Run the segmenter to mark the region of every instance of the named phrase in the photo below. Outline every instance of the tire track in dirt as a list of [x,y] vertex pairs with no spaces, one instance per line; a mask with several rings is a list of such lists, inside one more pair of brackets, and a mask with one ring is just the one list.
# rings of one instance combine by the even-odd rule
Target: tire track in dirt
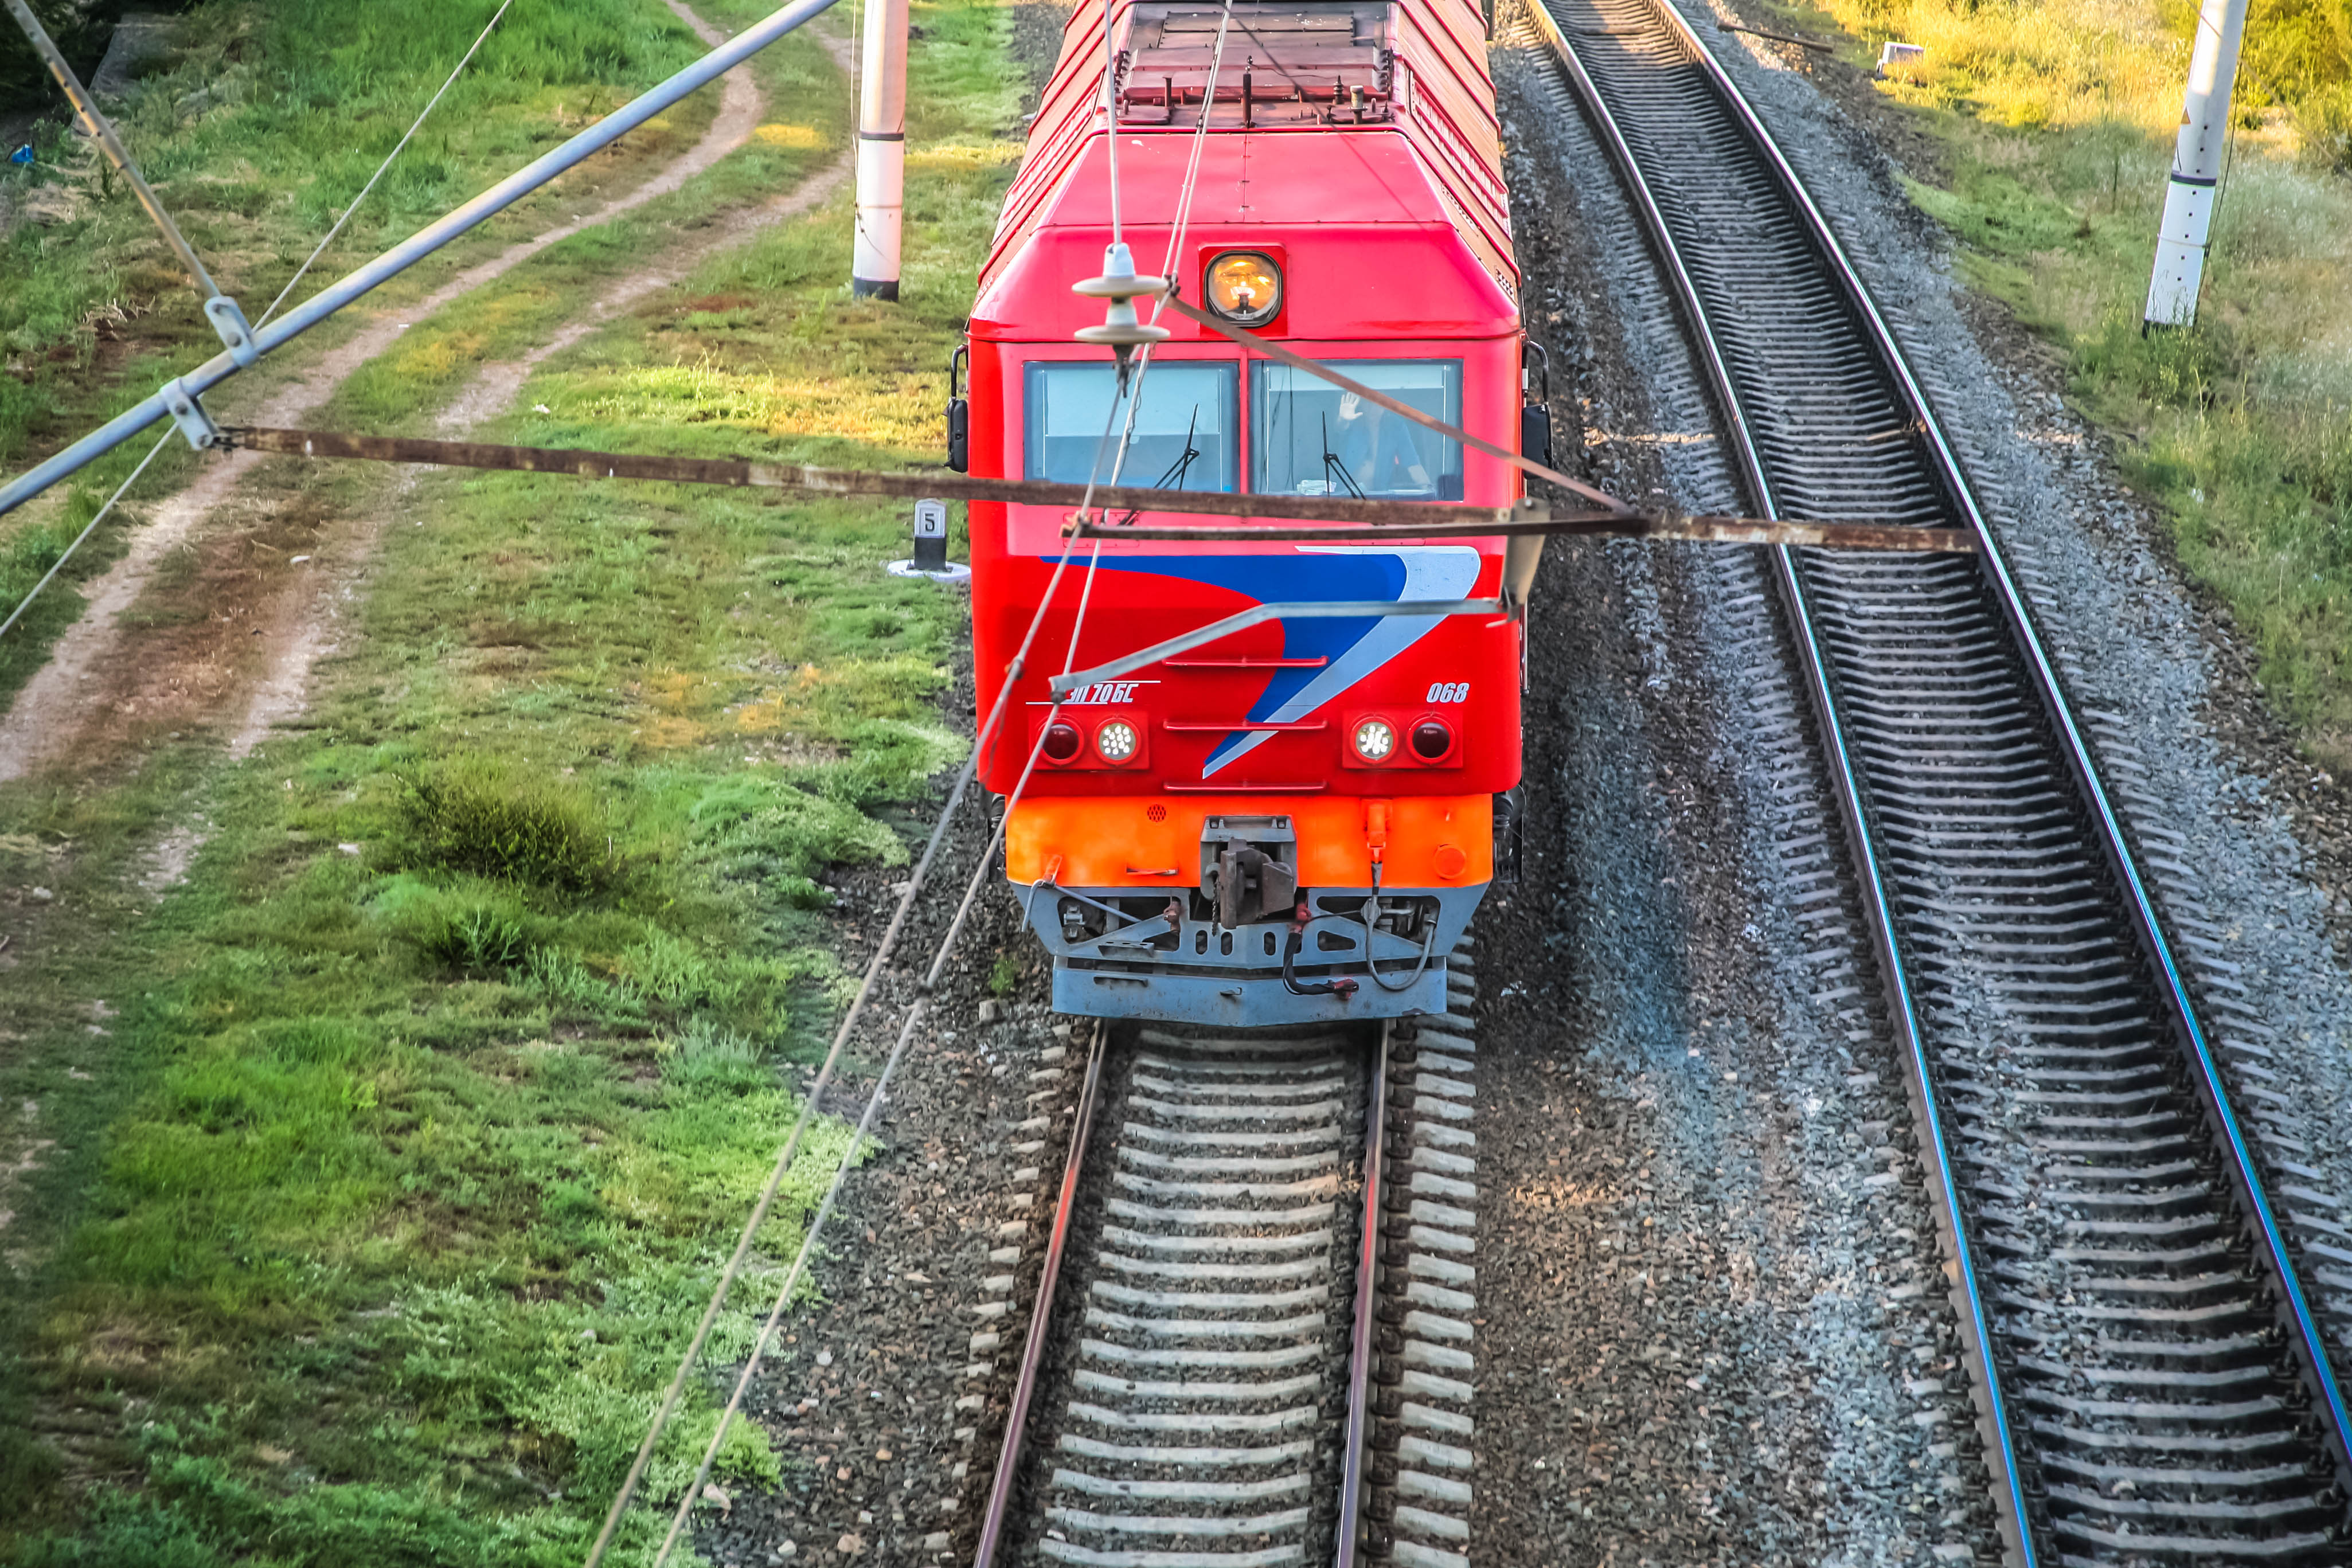
[[[83,589],[87,607],[0,721],[0,783],[67,761],[90,729],[100,698],[128,679],[134,688],[116,697],[132,711],[146,706],[169,676],[163,662],[140,659],[136,632],[121,622],[172,552],[188,544],[202,525],[232,504],[253,504],[239,493],[261,459],[241,451],[210,462],[191,484],[160,506],[119,561]],[[698,144],[635,188],[590,213],[543,231],[461,272],[419,303],[377,319],[264,401],[247,417],[254,423],[297,425],[325,404],[362,366],[394,347],[405,331],[457,300],[500,278],[554,245],[677,190],[749,141],[766,106],[748,70],[722,77],[720,110]],[[232,736],[232,756],[244,756],[269,726],[299,709],[310,669],[329,644],[320,621],[356,588],[358,559],[375,537],[370,525],[336,554],[345,561],[309,591],[282,597],[260,632],[269,651],[247,713]],[[646,271],[645,287],[629,292],[630,278],[591,305],[592,320],[573,323],[520,364],[529,366],[574,342],[622,304],[672,281],[713,246],[791,214],[776,210],[815,185],[824,187],[791,211],[803,210],[839,184],[837,166],[814,175],[786,196],[720,222],[713,235]],[[664,1],[709,46],[722,44],[729,35],[705,22],[679,0]],[[826,41],[845,69],[846,46]]]
[[[688,245],[674,247],[657,263],[621,278],[549,340],[517,360],[486,362],[435,422],[442,437],[457,440],[509,410],[530,375],[549,360],[574,346],[647,296],[677,284],[708,258],[823,204],[845,184],[851,169],[847,152],[782,195],[722,218]],[[321,547],[321,557],[333,561],[268,636],[272,643],[267,667],[228,742],[229,758],[242,759],[278,725],[299,716],[306,706],[316,662],[335,650],[343,605],[356,601],[388,517],[402,508],[386,503],[350,520],[341,538]],[[394,504],[409,493],[425,469],[407,468],[390,500]],[[827,39],[827,47],[846,70],[847,44]]]

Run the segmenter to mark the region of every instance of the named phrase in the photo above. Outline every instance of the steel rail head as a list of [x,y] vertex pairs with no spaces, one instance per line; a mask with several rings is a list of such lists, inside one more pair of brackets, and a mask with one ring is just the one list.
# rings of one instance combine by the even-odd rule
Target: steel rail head
[[2324,1414],[2324,1437],[2342,1491],[2352,1496],[2352,1415],[2277,1214],[2217,1063],[2209,1036],[2169,936],[2086,736],[2082,730],[2029,605],[1969,478],[1907,353],[1801,178],[1744,93],[1672,0],[1651,0],[1681,35],[1797,209],[1919,423],[1928,455],[1973,534],[1987,581],[2014,636],[2053,731],[2095,822],[2103,852],[2124,893],[2133,925],[2194,1072],[2194,1082],[2252,1234],[2278,1289],[2277,1309],[2303,1383]]
[[[246,353],[225,350],[173,382],[189,399],[198,399],[250,363],[278,349],[572,168],[824,12],[838,0],[794,0],[636,99],[407,239],[355,269],[272,323],[255,330]],[[172,413],[164,391],[159,391],[0,488],[0,515],[5,514]]]
[[1379,1243],[1386,1129],[1388,1069],[1394,1020],[1381,1022],[1374,1050],[1363,1160],[1363,1196],[1358,1256],[1341,1487],[1336,1521],[1335,1568],[1359,1568],[1361,1522],[1370,1455],[1371,1427],[1370,1378],[1381,1265]]
[[999,1454],[974,1557],[974,1568],[992,1568],[1018,1483],[1027,1418],[1049,1334],[1060,1270],[1066,1252],[1092,1124],[1099,1098],[1100,1080],[1109,1033],[1108,1023],[1097,1019],[1091,1037],[1086,1074],[1075,1115],[1058,1200]]
[[[1935,1095],[1912,987],[1836,698],[1792,549],[1774,548],[1775,575],[1786,603],[1856,869],[1865,913],[1884,977],[1890,1016],[1903,1050],[1907,1083],[1934,1185],[1934,1207],[1958,1278],[1954,1294],[1990,1465],[1995,1472],[1994,1508],[2007,1550],[2021,1568],[2037,1568],[2039,1553],[2018,1454],[2015,1427],[1999,1365],[1950,1146]],[[1606,99],[1541,0],[1523,0],[1542,35],[1566,69],[1633,194],[1644,230],[1692,326],[1711,391],[1726,415],[1742,475],[1762,516],[1777,518],[1779,509],[1757,439],[1701,298],[1664,214]],[[1672,14],[1671,0],[1649,0],[1656,10]]]

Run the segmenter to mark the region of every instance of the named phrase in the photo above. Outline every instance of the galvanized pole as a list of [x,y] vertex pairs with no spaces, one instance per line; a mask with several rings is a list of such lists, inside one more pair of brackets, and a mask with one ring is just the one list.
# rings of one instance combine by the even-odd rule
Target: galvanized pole
[[853,294],[894,301],[899,297],[904,178],[904,138],[908,39],[908,0],[867,0],[863,40],[864,53],[856,179],[857,209],[853,246]]
[[110,120],[106,118],[25,0],[5,0],[7,7],[61,88],[89,135],[98,141],[106,157],[124,177],[134,195],[177,255],[204,301],[204,311],[230,353],[247,364],[257,356],[249,327],[238,305],[221,289],[129,155]]
[[2203,0],[2198,23],[2175,156],[2171,168],[2144,322],[2151,326],[2186,326],[2194,324],[2216,195],[2227,143],[2232,89],[2248,0]]

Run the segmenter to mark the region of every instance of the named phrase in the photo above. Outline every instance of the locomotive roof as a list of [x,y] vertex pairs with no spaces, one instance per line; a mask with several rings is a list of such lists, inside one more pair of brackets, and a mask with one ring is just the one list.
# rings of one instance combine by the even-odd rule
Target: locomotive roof
[[[1482,13],[1472,0],[1235,0],[1221,67],[1209,80],[1222,5],[1215,0],[1133,0],[1109,8],[1116,49],[1122,204],[1140,269],[1157,266],[1195,127],[1208,115],[1208,141],[1190,218],[1194,231],[1252,224],[1447,225],[1513,309],[1517,285]],[[1021,170],[1009,193],[980,286],[986,298],[1010,259],[1043,227],[1108,225],[1108,193],[1102,152],[1103,0],[1080,0],[1066,25],[1062,52],[1032,125]],[[1292,138],[1331,138],[1306,169]]]

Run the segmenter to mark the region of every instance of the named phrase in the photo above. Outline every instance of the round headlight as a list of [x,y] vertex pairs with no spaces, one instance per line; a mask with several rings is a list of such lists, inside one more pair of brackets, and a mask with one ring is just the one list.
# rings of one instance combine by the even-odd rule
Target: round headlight
[[1046,727],[1043,738],[1043,751],[1046,758],[1056,763],[1067,763],[1078,755],[1082,743],[1080,732],[1073,726],[1066,722],[1055,721]]
[[1432,718],[1418,723],[1412,731],[1411,745],[1414,753],[1424,761],[1434,761],[1445,756],[1452,748],[1454,737],[1450,728],[1442,721]]
[[1394,728],[1388,721],[1378,718],[1369,718],[1360,722],[1354,730],[1352,743],[1357,755],[1364,761],[1376,763],[1386,760],[1393,751],[1396,738]]
[[1211,308],[1222,316],[1242,324],[1262,323],[1272,319],[1280,308],[1284,278],[1278,267],[1267,256],[1255,252],[1231,252],[1216,256],[1208,267],[1204,293]]
[[1111,720],[1101,725],[1096,732],[1096,745],[1098,754],[1108,762],[1118,763],[1125,761],[1136,755],[1140,737],[1134,726],[1123,720]]

